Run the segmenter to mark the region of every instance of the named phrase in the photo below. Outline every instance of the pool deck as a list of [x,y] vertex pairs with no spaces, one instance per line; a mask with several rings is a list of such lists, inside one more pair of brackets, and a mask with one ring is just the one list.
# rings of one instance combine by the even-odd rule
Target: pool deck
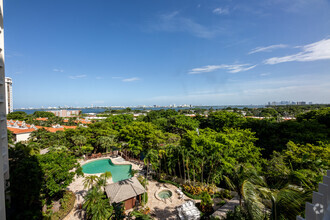
[[[88,190],[89,189],[84,189],[84,183],[83,185],[84,177],[78,177],[76,176],[73,182],[68,186],[68,190],[70,190],[76,194],[75,208],[63,219],[66,220],[76,220],[83,219],[83,217],[84,213],[80,211],[82,210],[77,209],[78,205],[78,204],[82,204],[84,201],[83,196],[85,196]],[[107,159],[111,159],[112,163],[116,165],[132,165],[132,169],[137,170],[142,170],[143,167],[131,162],[123,160],[123,158],[119,157],[103,157],[101,158],[85,160],[80,160],[79,162],[81,166],[87,163],[98,160]],[[83,174],[86,176],[93,175],[100,176],[101,174],[102,173],[98,174]],[[112,178],[110,178],[107,182],[108,184],[113,183]]]
[[[150,180],[147,185],[148,199],[147,205],[150,209],[151,211],[151,215],[154,219],[161,220],[174,220],[178,219],[176,208],[176,207],[181,205],[186,202],[193,199],[191,199],[185,195],[184,195],[182,199],[179,198],[179,194],[175,191],[179,188],[171,184],[165,183],[160,183],[156,181],[152,180]],[[168,189],[173,192],[171,199],[167,199],[165,204],[165,202],[161,200],[160,200],[155,197],[155,193],[161,189],[164,189],[162,190]],[[195,200],[195,202],[199,202],[201,200]]]

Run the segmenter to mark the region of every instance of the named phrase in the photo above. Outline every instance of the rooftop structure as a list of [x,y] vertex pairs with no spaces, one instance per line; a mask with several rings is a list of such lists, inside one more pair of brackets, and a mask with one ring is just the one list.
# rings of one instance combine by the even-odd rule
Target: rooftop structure
[[141,202],[141,195],[146,191],[142,185],[140,183],[136,177],[132,177],[132,178],[124,180],[114,183],[110,184],[105,187],[105,191],[110,201],[110,203],[114,203],[124,202],[126,210],[130,209],[134,207],[135,207],[137,201]]

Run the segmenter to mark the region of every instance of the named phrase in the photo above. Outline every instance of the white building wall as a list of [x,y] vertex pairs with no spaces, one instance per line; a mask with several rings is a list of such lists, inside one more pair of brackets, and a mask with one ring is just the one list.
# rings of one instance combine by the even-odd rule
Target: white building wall
[[6,219],[5,208],[5,182],[9,177],[8,149],[7,134],[6,106],[5,95],[5,73],[4,68],[5,70],[4,61],[4,39],[3,16],[3,0],[0,0],[0,150],[0,206],[0,219]]
[[29,139],[31,133],[22,133],[20,134],[16,134],[15,137],[16,135],[15,142],[26,141]]

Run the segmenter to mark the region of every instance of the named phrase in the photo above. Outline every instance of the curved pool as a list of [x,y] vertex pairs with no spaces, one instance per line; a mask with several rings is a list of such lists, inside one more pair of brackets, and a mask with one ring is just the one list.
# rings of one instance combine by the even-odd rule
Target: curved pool
[[97,160],[84,164],[82,167],[83,172],[87,174],[98,174],[103,173],[109,171],[112,173],[112,178],[113,182],[117,182],[123,180],[131,178],[131,169],[132,165],[114,165],[110,159],[100,159],[102,160]]

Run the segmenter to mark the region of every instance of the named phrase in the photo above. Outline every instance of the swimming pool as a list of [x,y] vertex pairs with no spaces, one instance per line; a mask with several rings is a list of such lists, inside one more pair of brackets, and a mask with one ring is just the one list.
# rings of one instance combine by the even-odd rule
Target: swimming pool
[[114,165],[110,159],[102,159],[100,160],[96,160],[83,165],[82,168],[84,173],[89,174],[96,174],[103,173],[109,170],[112,174],[112,178],[113,182],[116,182],[130,178],[131,178],[131,165]]

